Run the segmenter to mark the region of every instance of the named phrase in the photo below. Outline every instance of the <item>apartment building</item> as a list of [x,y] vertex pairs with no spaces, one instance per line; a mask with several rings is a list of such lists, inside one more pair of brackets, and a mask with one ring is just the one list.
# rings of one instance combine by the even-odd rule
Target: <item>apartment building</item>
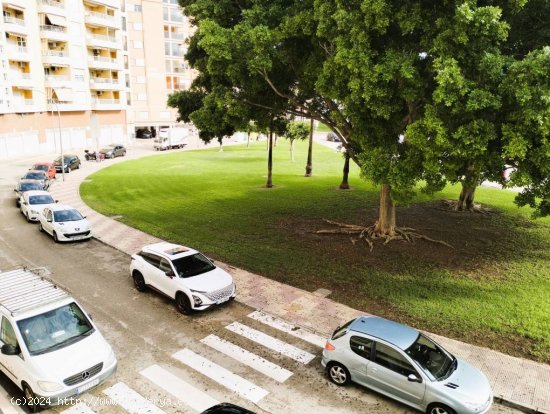
[[126,25],[130,94],[127,112],[129,128],[139,137],[141,130],[148,129],[156,132],[160,127],[175,125],[177,118],[177,111],[166,106],[167,98],[172,92],[189,87],[195,74],[189,67],[184,58],[187,48],[187,39],[192,35],[193,29],[188,20],[183,14],[176,0],[126,0]]
[[96,147],[126,137],[126,93],[121,11],[120,0],[0,0],[0,7],[3,15],[0,21],[0,158],[20,155],[58,151],[61,145],[60,130],[64,148]]

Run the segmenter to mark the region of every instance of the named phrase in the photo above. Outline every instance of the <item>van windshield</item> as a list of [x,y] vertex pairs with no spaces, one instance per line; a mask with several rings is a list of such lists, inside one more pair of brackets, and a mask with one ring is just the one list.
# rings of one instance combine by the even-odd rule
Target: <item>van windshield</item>
[[18,321],[17,325],[28,350],[31,355],[37,355],[47,353],[65,347],[82,339],[94,332],[94,328],[89,320],[77,304],[73,302],[69,304],[42,314]]

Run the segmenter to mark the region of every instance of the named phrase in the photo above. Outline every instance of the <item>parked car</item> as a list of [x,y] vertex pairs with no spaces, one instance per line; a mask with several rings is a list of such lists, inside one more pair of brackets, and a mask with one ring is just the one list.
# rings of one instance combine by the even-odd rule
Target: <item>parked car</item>
[[29,222],[34,221],[38,221],[40,215],[45,208],[50,207],[57,202],[52,198],[51,193],[44,191],[27,191],[21,196],[20,203],[20,208],[21,212]]
[[37,170],[30,170],[25,173],[21,179],[24,180],[32,180],[37,182],[41,184],[43,188],[41,189],[45,190],[49,188],[50,182],[48,175],[43,171]]
[[118,156],[125,156],[126,154],[126,148],[121,144],[115,144],[102,148],[99,152],[101,157],[102,154],[105,158],[114,158]]
[[37,190],[43,190],[43,186],[39,181],[25,179],[21,179],[16,185],[14,191],[16,194],[16,206],[20,208],[20,203],[21,197],[26,191]]
[[353,381],[396,400],[429,414],[485,414],[491,407],[493,395],[489,382],[482,372],[462,360],[458,359],[424,334],[410,327],[378,317],[361,316],[336,329],[323,350],[322,365],[327,369],[330,380],[337,385],[345,385]]
[[41,163],[37,163],[32,166],[31,170],[37,170],[44,171],[48,176],[50,180],[52,180],[56,178],[56,170],[52,163],[42,162]]
[[39,408],[59,404],[68,399],[75,397],[102,383],[117,370],[117,359],[112,349],[89,316],[70,294],[47,278],[22,269],[0,273],[0,318],[1,322],[0,341],[1,346],[0,359],[0,369],[24,394],[17,404],[25,404],[30,411],[34,412]]
[[136,138],[138,138],[149,139],[153,137],[153,135],[151,131],[147,129],[138,129],[136,132]]
[[332,142],[339,142],[341,141],[339,137],[333,132],[329,132],[326,137],[326,140]]
[[55,204],[44,209],[39,216],[39,231],[43,231],[51,235],[55,242],[89,239],[92,237],[91,227],[87,219],[83,216],[75,209],[67,205]]
[[230,403],[220,403],[203,411],[201,414],[255,414],[254,412]]
[[212,261],[199,252],[191,248],[164,242],[144,246],[138,254],[132,255],[131,259],[130,272],[137,290],[143,291],[150,287],[175,300],[177,309],[184,314],[188,314],[195,310],[204,310],[216,305],[232,300],[236,294],[236,287],[231,275],[215,265]]
[[[64,154],[63,159],[64,157],[63,166],[66,174],[75,169],[79,169],[81,165],[81,162],[78,156],[74,154]],[[57,157],[54,161],[54,165],[57,172],[62,172],[62,168],[61,157]]]

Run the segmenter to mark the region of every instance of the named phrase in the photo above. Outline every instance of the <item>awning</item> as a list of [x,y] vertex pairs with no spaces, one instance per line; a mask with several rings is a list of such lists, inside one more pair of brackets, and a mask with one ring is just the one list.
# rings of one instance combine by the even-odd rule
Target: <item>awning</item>
[[66,27],[67,25],[65,17],[59,16],[52,14],[48,13],[47,15],[46,13],[47,18],[50,20],[51,24],[58,26]]
[[57,98],[58,103],[59,102],[71,102],[73,99],[73,92],[71,89],[65,88],[54,88],[54,93]]
[[24,12],[25,10],[25,8],[17,3],[8,1],[5,1],[4,4],[4,6],[8,6],[9,8]]

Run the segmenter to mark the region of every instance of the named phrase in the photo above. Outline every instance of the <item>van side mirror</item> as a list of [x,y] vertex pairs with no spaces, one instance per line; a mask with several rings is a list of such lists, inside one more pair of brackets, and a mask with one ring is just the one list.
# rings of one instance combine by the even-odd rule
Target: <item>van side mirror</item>
[[414,374],[409,374],[407,378],[409,382],[416,382],[420,383],[422,382],[421,378],[419,378]]
[[1,349],[1,353],[5,355],[18,355],[20,352],[19,348],[20,347],[9,344],[4,344]]

